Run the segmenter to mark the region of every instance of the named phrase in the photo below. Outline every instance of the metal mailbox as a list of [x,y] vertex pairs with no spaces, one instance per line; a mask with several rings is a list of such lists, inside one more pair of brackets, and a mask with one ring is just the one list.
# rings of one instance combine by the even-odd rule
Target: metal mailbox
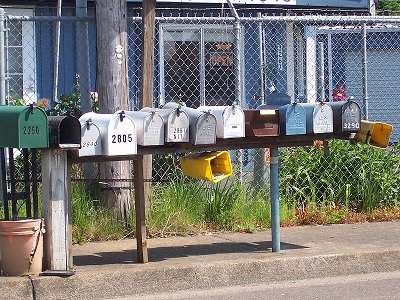
[[245,136],[245,119],[243,110],[238,106],[232,105],[230,106],[202,106],[196,109],[202,111],[206,111],[210,110],[216,118],[217,125],[216,126],[216,138],[239,138]]
[[183,111],[186,112],[189,117],[189,140],[193,145],[202,144],[212,144],[216,143],[216,130],[217,124],[216,117],[212,114],[210,110],[204,111],[186,107],[180,107],[178,103],[173,102],[169,102],[164,106],[166,109],[171,108],[179,108]]
[[50,140],[50,147],[55,148],[65,149],[69,149],[80,148],[81,144],[81,127],[80,123],[78,119],[72,116],[49,116],[48,119],[49,134]]
[[[99,114],[91,112],[83,115],[80,119],[82,127],[86,126],[87,130],[82,130],[82,148],[80,152],[80,156],[85,156],[86,151],[81,151],[87,148],[101,146],[101,154],[106,156],[127,155],[137,154],[137,146],[136,127],[134,121],[122,111],[117,114]],[[90,132],[93,125],[96,125],[100,133],[100,137],[101,143],[98,143],[98,140],[95,128],[91,136],[85,136]],[[93,155],[99,155],[97,149],[92,149],[96,154]],[[97,138],[96,140],[91,138]]]
[[[140,111],[125,111],[126,115],[130,117],[134,120],[136,127],[137,144],[143,146],[160,145],[164,145],[164,124],[162,116],[154,109],[148,112]],[[115,113],[121,113],[120,112]]]
[[42,108],[32,106],[0,106],[0,127],[2,131],[0,135],[0,147],[21,148],[49,148],[49,135],[47,115]]
[[304,103],[298,104],[305,108],[306,113],[307,129],[307,133],[329,133],[333,132],[333,112],[331,106],[324,102],[319,102],[315,103],[308,103],[302,104]]
[[263,108],[261,109],[250,109],[244,110],[245,118],[245,132],[246,136],[258,137],[271,136],[279,136],[279,111],[276,109],[269,109]]
[[99,128],[93,121],[91,117],[92,113],[87,113],[82,115],[79,119],[81,126],[81,148],[79,151],[79,156],[97,156],[103,154],[102,148],[102,142]]
[[329,104],[332,108],[333,112],[333,128],[334,132],[357,132],[360,130],[361,118],[361,113],[359,105],[353,101],[338,101],[336,102],[329,102]]
[[[164,124],[164,134],[165,142],[189,142],[189,117],[186,112],[182,111],[179,107],[174,109],[157,109],[156,112],[162,116]],[[150,112],[155,109],[149,108],[143,108],[140,112]]]
[[360,131],[355,134],[355,139],[359,141],[370,145],[374,147],[381,148],[387,148],[388,144],[389,144],[390,138],[392,132],[393,126],[389,124],[378,122],[374,122],[363,120],[361,121]]
[[197,154],[193,154],[185,156],[180,159],[181,168],[184,175],[189,176],[196,178],[210,181],[216,183],[228,177],[232,174],[232,166],[229,154],[229,152],[225,151],[218,152],[209,152]]
[[306,134],[306,113],[304,107],[303,107],[297,103],[292,103],[281,106],[276,107],[272,107],[268,105],[259,106],[260,109],[274,108],[279,110],[279,119],[280,135],[299,135]]

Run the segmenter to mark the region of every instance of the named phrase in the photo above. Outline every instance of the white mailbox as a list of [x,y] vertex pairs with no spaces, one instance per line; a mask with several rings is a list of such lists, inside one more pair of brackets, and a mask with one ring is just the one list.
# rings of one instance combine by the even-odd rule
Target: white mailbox
[[[148,112],[140,111],[125,111],[126,115],[132,118],[135,123],[136,127],[137,144],[143,146],[164,145],[164,124],[162,116],[154,109]],[[115,113],[121,113],[119,111]]]
[[215,115],[217,124],[216,133],[217,138],[237,138],[245,136],[245,118],[243,110],[239,106],[234,105],[230,106],[201,106],[197,109],[204,112],[209,110]]
[[81,147],[79,150],[79,156],[93,156],[102,155],[102,142],[99,128],[93,121],[91,117],[93,113],[87,113],[82,115],[79,119],[81,126]]
[[174,102],[169,102],[163,107],[167,109],[176,107],[187,113],[189,117],[189,137],[190,143],[195,145],[200,144],[216,144],[216,125],[217,127],[216,117],[212,113],[210,109],[203,111],[191,108],[186,107],[182,107],[178,104]]
[[[117,114],[105,114],[89,113],[82,115],[81,120],[85,115],[86,119],[90,118],[92,123],[96,125],[100,132],[102,150],[102,154],[109,156],[126,155],[137,154],[137,141],[135,124],[133,120],[122,111]],[[82,141],[86,140],[85,136],[82,136]]]
[[315,103],[311,103],[299,104],[304,107],[306,112],[307,133],[329,133],[333,132],[333,112],[331,106],[326,103],[322,102]]
[[[174,109],[157,109],[156,112],[162,116],[164,124],[165,138],[165,142],[189,142],[189,117],[186,112],[182,111],[179,107]],[[143,108],[140,112],[150,112],[154,110],[153,108]]]

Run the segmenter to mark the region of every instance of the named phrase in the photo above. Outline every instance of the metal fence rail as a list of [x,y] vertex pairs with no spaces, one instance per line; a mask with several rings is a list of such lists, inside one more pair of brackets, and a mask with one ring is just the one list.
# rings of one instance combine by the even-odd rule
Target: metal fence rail
[[[280,16],[241,11],[238,19],[231,16],[229,9],[206,10],[191,9],[179,11],[158,12],[156,20],[154,85],[154,107],[160,106],[170,101],[184,102],[187,106],[240,104],[243,108],[254,108],[269,101],[275,92],[288,94],[293,101],[305,101],[312,102],[323,99],[329,102],[351,97],[361,106],[364,116],[371,120],[386,122],[395,125],[391,143],[398,143],[400,134],[400,18],[383,16],[372,17],[348,15],[322,16],[300,15]],[[82,98],[96,101],[96,27],[93,10],[89,10],[89,17],[74,17],[75,9],[64,9],[62,17],[51,16],[50,9],[37,8],[32,16],[15,16],[6,14],[4,24],[0,15],[0,32],[4,47],[0,47],[0,58],[5,57],[2,66],[4,77],[0,71],[1,96],[11,104],[34,102],[48,104],[47,109],[54,107],[54,101],[67,101],[71,108],[80,107]],[[140,109],[141,47],[141,21],[139,8],[129,11],[128,26],[129,60],[129,98],[132,109]],[[253,182],[253,173],[265,160],[265,151],[246,150],[234,152],[242,182],[246,181]],[[156,155],[153,159],[153,181],[169,180],[175,166],[170,163],[171,157]],[[57,92],[59,99],[52,99],[54,90],[55,30],[57,21],[61,23],[59,74]],[[351,170],[349,170],[347,182],[352,184]],[[258,186],[264,185],[265,179],[255,181]],[[322,163],[320,168],[327,168],[328,163]],[[325,191],[316,191],[322,196]],[[282,164],[283,169],[291,167]]]

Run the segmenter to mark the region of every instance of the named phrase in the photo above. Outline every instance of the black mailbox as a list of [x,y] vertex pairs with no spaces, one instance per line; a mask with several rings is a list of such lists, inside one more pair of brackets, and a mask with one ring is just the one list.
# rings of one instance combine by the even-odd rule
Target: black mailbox
[[360,130],[361,118],[361,113],[359,105],[353,101],[338,101],[336,102],[329,102],[329,104],[332,108],[333,112],[333,126],[334,132],[338,133],[345,132],[357,132]]
[[80,148],[81,144],[81,125],[78,119],[72,116],[49,116],[48,119],[49,134],[50,140],[50,147],[55,148],[67,149]]

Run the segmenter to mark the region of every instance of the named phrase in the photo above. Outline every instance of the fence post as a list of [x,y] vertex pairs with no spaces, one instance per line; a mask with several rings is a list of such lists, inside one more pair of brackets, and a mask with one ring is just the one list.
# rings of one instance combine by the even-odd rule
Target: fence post
[[70,166],[67,161],[67,152],[59,149],[42,149],[42,183],[43,190],[42,194],[43,208],[43,216],[45,224],[46,233],[44,236],[44,253],[45,269],[53,271],[71,271],[73,267],[72,258],[72,229],[70,183]]
[[363,91],[363,105],[364,109],[363,111],[365,120],[368,120],[368,85],[368,78],[367,72],[368,74],[367,51],[367,33],[366,24],[364,23],[362,28],[363,38],[363,52],[362,71]]
[[[78,57],[77,61],[79,76],[79,80],[81,99],[81,109],[82,113],[91,112],[91,107],[90,70],[89,51],[88,28],[88,21],[77,21],[76,32],[77,42],[76,46],[77,56]],[[87,17],[87,0],[76,0],[76,15],[79,17]]]
[[6,85],[5,80],[6,82],[5,69],[5,10],[2,8],[0,8],[0,105],[5,105],[6,103]]
[[279,165],[278,148],[273,146],[270,150],[270,176],[271,198],[271,211],[272,227],[271,225],[272,233],[272,252],[280,252],[280,219],[279,196]]

